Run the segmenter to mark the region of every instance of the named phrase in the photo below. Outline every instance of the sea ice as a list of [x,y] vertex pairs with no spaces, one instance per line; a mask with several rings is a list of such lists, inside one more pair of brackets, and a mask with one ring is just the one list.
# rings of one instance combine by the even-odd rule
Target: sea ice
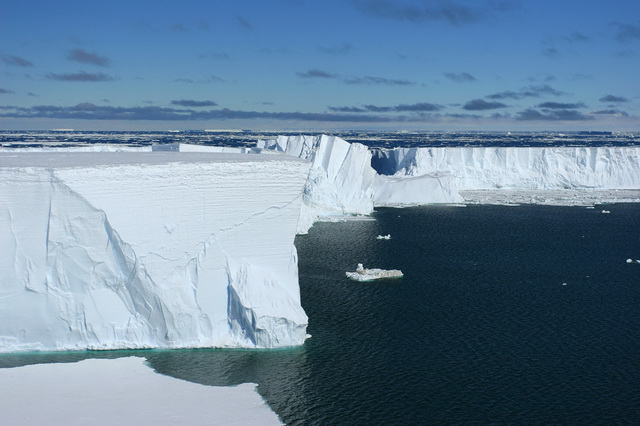
[[403,277],[403,273],[399,270],[394,269],[388,270],[373,268],[372,269],[364,268],[363,264],[359,263],[355,272],[346,272],[346,276],[352,280],[361,281],[371,281],[380,279],[395,278]]
[[11,368],[0,369],[0,410],[2,414],[2,424],[18,426],[34,425],[168,425],[277,425],[282,424],[277,416],[258,395],[255,384],[247,383],[231,387],[212,387],[180,380],[156,373],[146,365],[143,358],[129,357],[114,359],[90,359],[74,363],[40,364]]

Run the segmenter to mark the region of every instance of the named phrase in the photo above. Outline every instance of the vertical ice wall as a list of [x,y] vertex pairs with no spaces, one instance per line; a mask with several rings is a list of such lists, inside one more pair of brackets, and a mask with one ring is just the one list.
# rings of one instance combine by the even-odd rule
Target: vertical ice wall
[[196,153],[151,152],[147,153],[0,153],[0,351],[34,350],[201,347],[278,347],[302,344],[306,335],[307,318],[301,307],[297,275],[297,255],[293,244],[301,201],[301,189],[308,175],[309,163],[286,157]]
[[324,135],[320,136],[280,136],[276,139],[258,141],[257,147],[265,152],[275,151],[307,160],[312,163],[308,179],[303,191],[303,203],[298,230],[299,233],[305,233],[320,216],[353,215],[370,214],[373,210],[373,182],[376,174],[371,165],[371,154],[366,146],[356,143],[349,143],[338,137]]
[[432,148],[415,148],[378,149],[373,152],[373,165],[380,173],[397,176],[418,176],[437,173],[448,173],[453,177],[458,190],[499,189],[528,190],[589,188],[596,189],[633,189],[640,188],[640,147],[528,147],[524,148],[508,147],[458,147]]

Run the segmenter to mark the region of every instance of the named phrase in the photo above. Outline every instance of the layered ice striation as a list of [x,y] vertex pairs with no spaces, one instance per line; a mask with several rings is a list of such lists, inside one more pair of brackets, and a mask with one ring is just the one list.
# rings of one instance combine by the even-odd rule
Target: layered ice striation
[[378,149],[373,151],[373,164],[378,172],[385,175],[408,176],[449,175],[458,190],[555,190],[578,189],[640,189],[640,147],[455,147],[435,148],[421,147],[415,148]]
[[307,318],[300,304],[296,252],[293,242],[309,164],[290,157],[220,153],[158,152],[66,152],[0,153],[0,272],[0,352],[34,350],[208,347],[282,347],[302,344],[306,335]]

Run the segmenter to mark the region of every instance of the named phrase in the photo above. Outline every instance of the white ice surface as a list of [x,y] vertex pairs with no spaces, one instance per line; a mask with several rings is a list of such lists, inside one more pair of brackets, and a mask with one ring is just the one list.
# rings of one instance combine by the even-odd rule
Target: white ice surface
[[310,164],[290,157],[259,155],[190,152],[87,153],[71,152],[0,153],[0,300],[0,351],[174,347],[282,347],[302,344],[306,335],[307,318],[300,305],[296,252],[293,244],[303,191]]
[[319,136],[280,136],[276,139],[258,141],[257,148],[265,152],[278,152],[310,161],[312,165],[307,182],[304,187],[303,202],[297,233],[306,233],[315,221],[324,216],[358,215],[369,214],[373,211],[373,183],[376,172],[371,166],[371,153],[365,145],[347,142],[339,137],[323,135]]
[[281,425],[277,416],[264,402],[256,391],[256,385],[247,383],[233,387],[212,387],[184,381],[158,374],[145,365],[143,358],[130,357],[110,360],[89,359],[76,363],[39,364],[0,370],[0,424],[19,426],[52,425],[234,425]]
[[375,206],[400,206],[434,204],[451,204],[460,203],[464,201],[463,197],[459,194],[452,182],[452,177],[448,174],[431,174],[416,176],[387,176],[377,174],[374,181]]
[[403,273],[399,270],[394,269],[390,270],[386,270],[377,268],[364,268],[363,264],[358,264],[355,272],[347,272],[345,273],[348,278],[357,281],[361,281],[363,282],[384,279],[399,278],[403,276]]
[[511,190],[640,189],[640,147],[530,147],[526,148],[506,147],[462,147],[428,148],[407,148],[381,149],[374,152],[378,162],[386,171],[397,176],[419,176],[437,173],[447,173],[453,177],[458,190]]

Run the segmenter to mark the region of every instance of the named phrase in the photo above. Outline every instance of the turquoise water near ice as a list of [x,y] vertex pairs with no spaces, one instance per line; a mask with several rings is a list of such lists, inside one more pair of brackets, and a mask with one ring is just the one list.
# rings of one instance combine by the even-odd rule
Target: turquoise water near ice
[[[589,209],[579,207],[517,206],[420,207],[400,209],[377,209],[373,220],[315,224],[308,235],[297,237],[302,303],[310,319],[308,332],[314,336],[299,348],[269,351],[235,350],[192,350],[6,355],[0,356],[0,367],[43,362],[69,362],[88,357],[144,356],[159,373],[209,385],[231,385],[246,382],[258,383],[260,393],[286,424],[640,424],[640,264],[626,264],[626,258],[640,258],[640,204],[618,204]],[[365,283],[349,281],[343,272],[355,269],[357,262],[369,267],[403,270],[403,279]],[[376,240],[378,234],[391,234],[392,240]]]

